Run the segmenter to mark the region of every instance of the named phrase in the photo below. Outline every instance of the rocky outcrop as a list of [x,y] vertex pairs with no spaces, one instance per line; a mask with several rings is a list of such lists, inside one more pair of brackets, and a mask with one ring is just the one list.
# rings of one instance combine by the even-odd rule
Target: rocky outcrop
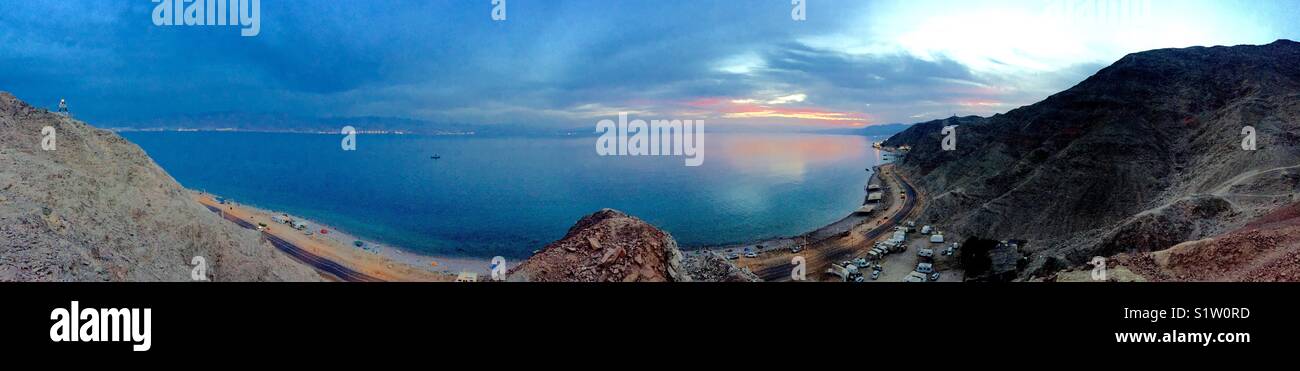
[[703,251],[685,259],[683,264],[687,273],[691,276],[694,281],[713,282],[759,282],[763,280],[748,269],[740,268],[728,261],[723,256],[711,251]]
[[611,209],[605,209],[581,218],[563,238],[548,245],[528,259],[508,272],[508,280],[515,281],[550,282],[660,282],[691,281],[681,266],[682,256],[674,239],[668,234],[639,219]]
[[[202,257],[210,280],[239,281],[321,280],[316,272],[291,260],[260,239],[257,232],[245,230],[223,220],[187,196],[186,192],[138,147],[109,131],[96,129],[77,120],[29,106],[7,93],[0,92],[0,281],[189,281],[194,270],[194,257]],[[41,145],[44,127],[55,128],[54,150],[45,150]]]
[[[928,224],[939,224],[962,235],[999,239],[1026,238],[1031,259],[1020,277],[1025,278],[1083,264],[1098,255],[1161,250],[1182,242],[1223,234],[1300,198],[1300,66],[1300,43],[1282,40],[1267,45],[1156,50],[1128,55],[1074,87],[1037,103],[987,118],[963,117],[918,124],[886,141],[888,146],[911,145],[911,151],[898,167],[926,192],[927,202],[922,219]],[[942,126],[957,125],[956,150],[941,150]],[[1248,126],[1255,131],[1256,151],[1243,150],[1243,130]]]

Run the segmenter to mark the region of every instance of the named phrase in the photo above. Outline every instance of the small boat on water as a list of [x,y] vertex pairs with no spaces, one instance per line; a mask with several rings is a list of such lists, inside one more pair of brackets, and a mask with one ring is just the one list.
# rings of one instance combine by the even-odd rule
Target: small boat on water
[[441,156],[436,154],[432,156],[429,158],[437,160],[441,158]]

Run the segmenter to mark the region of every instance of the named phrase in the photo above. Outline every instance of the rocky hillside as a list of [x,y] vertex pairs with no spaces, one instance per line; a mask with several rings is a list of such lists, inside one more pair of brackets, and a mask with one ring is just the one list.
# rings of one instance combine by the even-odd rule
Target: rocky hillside
[[[239,281],[321,280],[320,276],[262,242],[256,232],[243,230],[213,214],[187,196],[184,190],[139,148],[113,133],[97,129],[78,121],[28,105],[7,93],[0,92],[0,281],[190,281],[193,257],[204,257],[210,280]],[[56,128],[55,149],[48,152],[41,147],[43,127]]]
[[1249,282],[1300,281],[1300,202],[1280,209],[1270,214],[1252,221],[1242,228],[1223,235],[1182,243],[1161,251],[1118,255],[1113,262],[1153,281],[1216,281]]
[[[1300,43],[1282,40],[1267,45],[1156,50],[1128,55],[1072,88],[1036,104],[991,117],[969,117],[921,123],[891,138],[885,145],[914,147],[899,167],[926,192],[929,201],[922,219],[968,236],[1029,239],[1030,262],[1019,275],[1023,278],[1081,265],[1094,256],[1162,250],[1183,242],[1223,234],[1300,199],[1300,60]],[[941,127],[958,124],[955,151],[941,151]],[[1242,150],[1243,128],[1250,125],[1256,132],[1256,151]]]
[[663,282],[692,280],[682,267],[682,256],[674,239],[666,233],[638,219],[615,210],[605,209],[582,218],[570,229],[565,237],[548,245],[539,252],[508,272],[510,281],[556,282]]

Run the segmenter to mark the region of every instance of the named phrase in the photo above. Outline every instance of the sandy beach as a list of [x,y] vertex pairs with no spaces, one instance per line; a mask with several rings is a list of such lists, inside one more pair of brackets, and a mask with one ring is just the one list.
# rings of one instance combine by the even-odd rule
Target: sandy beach
[[[488,273],[489,259],[433,256],[415,253],[393,246],[362,239],[328,225],[294,216],[293,219],[308,224],[309,228],[305,231],[296,230],[292,226],[275,222],[272,218],[278,216],[283,217],[284,213],[265,210],[241,204],[233,200],[225,200],[224,204],[217,201],[217,196],[200,192],[191,192],[192,197],[205,206],[219,208],[223,213],[255,225],[266,224],[266,232],[315,255],[342,265],[358,272],[384,281],[437,282],[453,281],[459,272],[473,272],[482,277]],[[364,248],[355,246],[354,241],[362,241]]]

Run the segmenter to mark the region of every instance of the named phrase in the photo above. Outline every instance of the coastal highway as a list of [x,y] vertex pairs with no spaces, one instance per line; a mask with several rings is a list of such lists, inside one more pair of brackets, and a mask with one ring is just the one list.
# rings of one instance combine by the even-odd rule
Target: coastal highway
[[[335,262],[313,254],[264,230],[262,234],[273,246],[297,260],[312,267],[321,272],[329,274],[341,280],[349,282],[381,282],[382,280],[353,270]],[[204,205],[210,210],[228,220],[246,229],[257,229],[255,225],[232,215],[226,214],[219,208],[208,205]]]
[[[864,237],[869,242],[886,233],[890,232],[893,227],[899,224],[911,214],[917,202],[917,193],[912,185],[899,175],[896,169],[889,171],[890,177],[903,187],[906,197],[902,208],[886,222],[866,232]],[[833,244],[833,243],[823,248],[805,250],[807,254],[817,254],[818,256],[807,256],[807,273],[810,278],[821,273],[832,263],[850,259],[853,253],[858,250],[856,246]],[[753,272],[765,281],[789,281],[793,266],[789,261],[779,264],[759,269]],[[818,260],[825,264],[815,264]],[[833,236],[829,240],[838,238]]]

